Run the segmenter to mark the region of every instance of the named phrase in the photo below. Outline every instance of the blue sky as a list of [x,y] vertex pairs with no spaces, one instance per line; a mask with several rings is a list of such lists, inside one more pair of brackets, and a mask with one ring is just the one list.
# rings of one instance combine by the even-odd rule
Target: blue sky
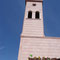
[[[25,0],[0,0],[0,60],[17,60],[19,47],[20,39],[20,35],[22,31],[23,20],[24,18],[25,4]],[[46,36],[55,37],[60,37],[60,0],[56,1],[58,0],[44,0],[43,5],[43,9],[44,23],[44,31]]]

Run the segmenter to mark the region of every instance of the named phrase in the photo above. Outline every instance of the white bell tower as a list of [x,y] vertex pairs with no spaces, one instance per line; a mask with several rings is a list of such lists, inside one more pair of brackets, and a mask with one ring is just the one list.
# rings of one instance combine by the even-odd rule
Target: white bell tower
[[44,37],[44,33],[43,22],[43,16],[42,3],[44,1],[40,0],[26,0],[26,4],[25,15],[24,19],[23,28],[22,35],[20,36],[35,36],[38,37],[36,36],[43,37]]
[[26,5],[25,14],[24,18],[23,29],[22,33],[20,37],[21,37],[20,44],[19,52],[18,59],[19,60],[29,60],[27,59],[31,60],[35,60],[33,59],[29,59],[31,53],[33,56],[32,58],[41,56],[40,57],[42,58],[43,57],[55,58],[59,58],[60,56],[60,38],[52,37],[45,37],[44,34],[43,19],[43,9],[42,8],[43,4],[42,6],[43,0],[26,0]]

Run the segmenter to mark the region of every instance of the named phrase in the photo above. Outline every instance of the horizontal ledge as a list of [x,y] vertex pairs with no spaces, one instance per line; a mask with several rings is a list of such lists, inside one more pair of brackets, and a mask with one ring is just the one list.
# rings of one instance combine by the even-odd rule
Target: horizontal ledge
[[26,38],[39,38],[50,39],[59,39],[60,41],[60,37],[52,37],[40,36],[41,37],[37,36],[25,36],[21,35],[22,39],[23,37]]

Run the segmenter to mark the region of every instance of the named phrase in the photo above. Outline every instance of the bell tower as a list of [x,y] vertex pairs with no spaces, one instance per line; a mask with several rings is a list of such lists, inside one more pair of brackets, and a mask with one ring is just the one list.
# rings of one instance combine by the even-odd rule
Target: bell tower
[[[33,44],[33,43],[35,39],[32,39],[32,38],[37,38],[37,37],[44,37],[44,27],[43,27],[43,0],[26,0],[26,7],[25,7],[25,16],[24,16],[23,29],[22,28],[21,41],[20,41],[19,55],[18,55],[18,60],[27,60],[30,54],[32,53],[33,55],[35,52],[33,52],[34,48],[31,46],[31,44]],[[28,42],[28,41],[31,41],[31,42]],[[30,44],[30,46],[29,45]],[[37,40],[37,39],[36,40]],[[32,43],[31,42],[32,42]],[[35,43],[34,43],[35,44]],[[30,49],[31,48],[31,49]]]
[[[43,7],[42,3],[43,5],[43,0],[26,0],[26,4],[25,13],[23,26],[22,33],[20,37],[21,37],[19,51],[18,60],[40,60],[40,57],[39,59],[32,59],[35,57],[39,57],[40,56],[42,58],[42,57],[46,57],[47,59],[48,60],[47,56],[48,57],[50,58],[53,60],[56,60],[57,57],[58,59],[60,56],[60,38],[52,37],[45,37],[44,34],[43,19],[43,8],[41,7]],[[56,59],[53,59],[51,58],[55,58]],[[44,60],[46,60],[45,58]],[[44,59],[41,59],[42,60]]]
[[35,36],[38,37],[36,36],[44,37],[44,33],[43,22],[43,16],[42,3],[44,1],[40,0],[26,0],[26,7],[24,20],[23,29],[21,36]]

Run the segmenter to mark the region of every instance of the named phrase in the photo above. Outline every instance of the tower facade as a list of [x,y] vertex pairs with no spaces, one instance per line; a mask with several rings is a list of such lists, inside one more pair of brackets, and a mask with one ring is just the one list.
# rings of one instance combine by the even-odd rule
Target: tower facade
[[19,51],[18,60],[26,60],[31,56],[33,57],[31,58],[38,57],[40,56],[41,58],[44,57],[55,58],[59,58],[60,56],[60,47],[59,49],[60,45],[60,38],[52,37],[45,37],[44,34],[43,19],[43,9],[42,8],[43,4],[43,0],[26,0],[26,6],[24,19],[23,28],[21,36],[20,46]]
[[43,15],[42,10],[43,12],[42,7],[42,2],[44,1],[40,0],[26,0],[26,4],[25,15],[24,20],[23,29],[22,36],[39,36],[43,37],[44,35],[43,22]]

